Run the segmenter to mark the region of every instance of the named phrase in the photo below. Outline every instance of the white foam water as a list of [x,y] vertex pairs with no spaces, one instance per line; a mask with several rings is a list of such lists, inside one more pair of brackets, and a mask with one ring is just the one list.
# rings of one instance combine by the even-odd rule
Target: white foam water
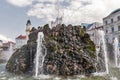
[[119,66],[118,59],[119,52],[119,48],[118,43],[119,45],[118,39],[119,38],[115,37],[114,42],[113,46],[114,44],[114,54],[115,66],[118,67]]
[[[47,51],[46,53],[46,49],[42,42],[43,42],[44,38],[44,36],[43,32],[39,32],[38,34],[37,45],[37,50],[35,60],[35,77],[38,77],[38,75],[42,75],[43,73],[43,67],[44,59],[46,55]],[[45,49],[45,53],[43,53],[43,47]]]
[[102,45],[103,50],[104,54],[103,53],[104,56],[105,66],[106,72],[105,70],[106,74],[110,74],[109,73],[108,60],[107,48],[105,40],[105,35],[104,31],[100,30],[99,29],[99,33],[101,37]]
[[118,80],[117,77],[111,77],[110,80]]

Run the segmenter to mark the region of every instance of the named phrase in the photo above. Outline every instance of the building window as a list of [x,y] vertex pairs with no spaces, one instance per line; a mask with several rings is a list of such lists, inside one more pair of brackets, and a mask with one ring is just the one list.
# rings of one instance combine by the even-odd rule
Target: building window
[[114,32],[114,27],[111,28],[112,32]]
[[118,31],[120,31],[120,26],[118,26]]
[[119,37],[119,44],[120,42],[120,35]]
[[117,17],[118,21],[120,21],[120,16]]
[[111,19],[111,23],[113,23],[113,19]]
[[94,33],[92,35],[94,38]]
[[106,33],[108,33],[108,30],[106,30]]
[[105,22],[106,26],[108,23],[106,20]]

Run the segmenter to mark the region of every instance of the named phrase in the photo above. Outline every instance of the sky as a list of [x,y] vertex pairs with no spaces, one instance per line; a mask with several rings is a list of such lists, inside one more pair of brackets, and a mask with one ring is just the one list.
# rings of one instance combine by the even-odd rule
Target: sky
[[38,27],[40,24],[40,26],[55,20],[55,19],[58,14],[58,8],[60,13],[59,15],[63,17],[63,22],[66,24],[70,24],[81,25],[79,24],[84,23],[101,22],[102,24],[102,19],[107,16],[113,11],[119,8],[120,8],[120,0],[0,0],[0,39],[6,40],[13,40],[18,36],[21,34],[25,35],[25,31],[26,25],[27,20],[30,19],[32,24],[32,27]]

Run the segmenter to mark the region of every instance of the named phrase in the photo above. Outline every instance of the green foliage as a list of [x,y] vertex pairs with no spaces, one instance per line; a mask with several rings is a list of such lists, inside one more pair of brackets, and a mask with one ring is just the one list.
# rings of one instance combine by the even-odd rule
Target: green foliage
[[52,46],[51,48],[51,52],[54,52],[58,50],[57,47],[58,46]]
[[83,27],[84,31],[86,31],[86,27],[84,25]]
[[96,51],[96,49],[94,44],[90,39],[89,44],[89,49],[94,52]]
[[82,28],[79,33],[80,36],[84,36],[85,32],[86,31]]
[[88,48],[87,49],[91,51],[95,52],[95,48],[94,45],[90,45],[86,47]]
[[46,24],[46,26],[45,24],[43,28],[45,29],[49,29],[49,24]]

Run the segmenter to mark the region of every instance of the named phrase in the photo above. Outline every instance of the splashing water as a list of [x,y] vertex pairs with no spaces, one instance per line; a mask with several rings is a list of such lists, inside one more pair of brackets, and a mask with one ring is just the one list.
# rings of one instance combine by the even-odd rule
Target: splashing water
[[114,42],[113,46],[114,44],[114,52],[115,62],[115,66],[118,67],[119,66],[118,61],[119,48],[118,43],[119,43],[117,37],[115,37]]
[[[103,62],[102,63],[100,67],[103,68],[103,66],[105,66],[105,70],[104,73],[102,69],[102,72],[97,70],[97,67],[96,68],[97,71],[94,73],[93,72],[94,76],[104,76],[105,74],[109,74],[108,63],[108,58],[106,45],[105,40],[105,36],[104,31],[100,30],[98,30],[98,34],[99,38],[98,45],[99,47],[96,47],[96,51],[97,61],[99,64],[99,60]],[[102,54],[104,58],[104,60],[101,58],[99,57],[100,46],[103,50],[103,54]],[[101,43],[102,43],[102,44],[101,45]]]
[[[47,51],[46,53],[46,48],[45,47],[42,43],[43,39],[44,39],[44,35],[43,32],[39,32],[38,34],[37,45],[37,50],[35,60],[35,77],[38,77],[39,74],[43,74],[43,67],[44,59],[46,55]],[[43,47],[45,50],[45,54],[43,54]]]
[[111,77],[110,80],[118,80],[117,77]]
[[99,33],[101,37],[102,45],[103,50],[104,54],[105,62],[105,66],[106,72],[105,70],[106,74],[109,74],[108,62],[108,58],[106,45],[105,40],[105,35],[104,31],[100,30],[99,29]]
[[6,60],[10,60],[9,59],[13,53],[14,52],[13,49],[13,45],[14,44],[10,43],[9,54],[7,58],[9,58]]

